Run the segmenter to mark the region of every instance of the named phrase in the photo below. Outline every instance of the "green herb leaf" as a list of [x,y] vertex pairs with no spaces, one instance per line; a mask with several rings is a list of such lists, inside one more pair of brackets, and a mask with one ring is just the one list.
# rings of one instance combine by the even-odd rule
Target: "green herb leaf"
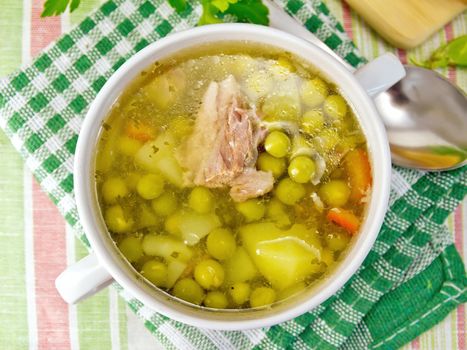
[[436,154],[443,155],[447,155],[456,156],[458,157],[460,162],[466,159],[467,159],[467,148],[460,148],[448,146],[433,146],[432,148],[431,146],[431,151]]
[[70,9],[70,12],[72,12],[79,6],[80,2],[80,0],[46,0],[43,11],[41,14],[41,18],[42,17],[54,16],[59,15],[64,12],[69,5]]
[[169,4],[175,9],[177,13],[180,13],[186,10],[187,6],[187,4],[186,0],[168,0]]
[[228,9],[230,5],[235,3],[238,1],[236,0],[215,0],[211,1],[211,4],[218,9],[219,9],[220,12],[224,12]]
[[217,7],[213,6],[212,2],[209,0],[201,0],[202,8],[202,13],[200,18],[198,22],[198,25],[204,25],[211,24],[220,23],[223,21],[217,17],[219,10]]
[[267,7],[263,4],[261,0],[239,0],[235,3],[231,3],[227,10],[223,13],[233,15],[237,17],[240,22],[247,22],[264,25],[269,25],[269,20],[268,16],[269,12]]
[[419,62],[412,58],[410,58],[410,62],[415,65],[431,69],[440,67],[453,66],[458,66],[463,67],[467,66],[467,35],[464,35],[453,40],[448,43],[443,45],[436,50],[432,54],[428,60],[423,62]]

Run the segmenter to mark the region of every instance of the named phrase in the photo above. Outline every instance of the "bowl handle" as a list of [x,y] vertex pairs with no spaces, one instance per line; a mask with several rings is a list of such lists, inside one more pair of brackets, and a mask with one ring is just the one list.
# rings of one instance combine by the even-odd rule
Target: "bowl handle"
[[88,256],[73,264],[66,269],[59,275],[55,281],[55,285],[62,298],[69,304],[74,304],[96,293],[110,284],[114,280],[103,266],[99,262],[95,254],[91,252]]
[[354,72],[355,77],[367,92],[369,96],[373,98],[377,96],[378,94],[387,90],[405,77],[406,73],[404,66],[394,54],[389,53],[385,53]]

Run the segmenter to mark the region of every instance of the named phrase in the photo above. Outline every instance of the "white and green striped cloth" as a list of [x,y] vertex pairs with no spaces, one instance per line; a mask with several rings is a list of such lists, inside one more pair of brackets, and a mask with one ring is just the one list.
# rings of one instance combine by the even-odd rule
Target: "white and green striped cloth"
[[[410,341],[442,319],[459,304],[467,300],[465,272],[462,261],[453,244],[451,235],[443,222],[467,194],[467,173],[465,168],[447,173],[433,174],[394,168],[390,208],[377,242],[361,269],[336,295],[314,310],[296,319],[274,327],[243,332],[227,332],[203,330],[181,324],[157,314],[118,286],[113,286],[163,346],[169,348],[263,348],[267,349],[300,348],[334,349],[395,348]],[[0,124],[35,176],[82,242],[88,243],[80,225],[73,196],[72,160],[81,122],[91,101],[108,78],[128,57],[155,40],[172,32],[188,28],[196,24],[201,9],[193,4],[181,15],[175,14],[165,1],[158,0],[110,0],[103,5],[43,52],[31,63],[0,82]],[[21,305],[14,294],[14,277],[16,270],[9,259],[2,258],[1,262],[5,267],[5,287],[0,286],[0,296],[4,297],[5,320],[13,319],[19,308],[27,308],[27,326],[36,333],[28,333],[29,345],[32,339],[50,349],[50,335],[58,338],[55,348],[67,348],[66,344],[74,344],[71,331],[67,337],[53,329],[39,327],[44,319],[49,327],[54,314],[53,304],[34,303],[30,299],[41,297],[57,302],[49,285],[42,281],[56,277],[50,273],[64,257],[74,261],[76,252],[55,250],[61,239],[51,240],[55,225],[39,212],[42,204],[46,209],[47,203],[32,187],[32,199],[39,213],[33,212],[34,227],[21,227],[27,233],[32,231],[33,243],[27,240],[7,245],[8,254],[19,250],[34,257],[35,265],[26,264],[21,272],[28,282],[23,290],[25,303]],[[354,67],[362,64],[365,60],[349,39],[343,28],[320,1],[288,0],[279,3]],[[363,29],[358,18],[351,16],[344,6],[344,25],[366,57],[370,58],[383,51],[393,49],[374,38],[372,33]],[[112,321],[124,323],[116,298],[107,299],[102,293],[82,305],[89,314],[102,312],[100,307],[112,310]],[[14,339],[22,339],[20,326],[11,331],[5,326],[0,332],[0,342],[6,348],[22,348]],[[74,325],[94,334],[88,348],[106,348],[99,325],[82,323]],[[2,183],[8,191],[20,190],[14,170]],[[39,9],[32,4],[30,15],[30,38],[35,37],[34,25],[41,29],[40,21],[34,21]],[[424,55],[446,38],[437,37],[414,53],[418,56]],[[450,71],[457,75],[458,83],[465,87],[465,72]],[[456,23],[465,33],[466,17],[460,17]],[[127,337],[121,328],[111,339]],[[18,210],[18,202],[4,210]],[[83,349],[87,337],[80,337],[79,341]],[[343,11],[341,6],[334,2],[332,8]],[[6,167],[15,163],[6,158]],[[73,321],[68,313],[68,328]],[[452,33],[452,26],[442,34]],[[405,52],[399,51],[401,58],[405,59]],[[8,228],[13,228],[14,223],[7,222]],[[12,29],[8,34],[17,35]]]

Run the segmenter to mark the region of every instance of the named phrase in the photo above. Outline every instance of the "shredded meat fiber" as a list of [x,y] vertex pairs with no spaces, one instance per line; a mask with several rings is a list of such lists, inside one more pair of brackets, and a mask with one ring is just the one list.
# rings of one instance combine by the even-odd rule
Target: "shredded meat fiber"
[[211,82],[203,98],[202,104],[198,113],[193,132],[181,148],[178,156],[186,171],[184,177],[185,185],[190,186],[194,185],[212,188],[230,187],[230,194],[234,201],[239,202],[265,194],[273,188],[274,179],[270,172],[258,171],[255,166],[258,155],[257,147],[264,139],[266,135],[266,129],[260,125],[260,120],[254,109],[248,107],[238,84],[232,75],[220,82]]

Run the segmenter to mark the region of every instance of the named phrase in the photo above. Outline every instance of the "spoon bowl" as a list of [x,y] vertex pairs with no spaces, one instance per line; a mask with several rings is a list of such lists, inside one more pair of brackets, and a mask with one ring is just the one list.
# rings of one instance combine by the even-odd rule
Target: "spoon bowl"
[[405,167],[434,171],[453,169],[467,164],[467,99],[465,93],[435,71],[413,66],[405,66],[406,76],[390,89],[382,93],[375,99],[375,103],[386,128],[390,145],[393,163]]

